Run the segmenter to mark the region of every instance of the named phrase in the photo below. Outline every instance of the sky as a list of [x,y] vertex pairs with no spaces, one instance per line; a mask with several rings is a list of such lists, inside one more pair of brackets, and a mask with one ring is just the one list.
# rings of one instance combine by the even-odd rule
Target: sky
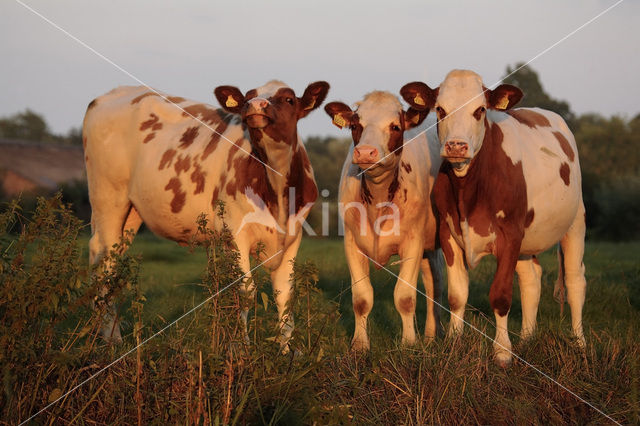
[[[537,71],[547,92],[554,98],[567,100],[576,113],[595,112],[608,116],[618,114],[631,118],[640,112],[640,86],[636,81],[640,74],[640,57],[637,53],[640,36],[640,1],[626,0],[561,42],[566,37],[618,0],[559,1],[555,0],[480,2],[476,0],[428,1],[311,1],[289,0],[251,1],[96,1],[76,0],[2,0],[0,12],[0,117],[29,108],[43,115],[55,133],[65,133],[72,127],[80,127],[87,104],[94,98],[120,85],[139,85],[133,76],[147,85],[167,93],[217,105],[212,93],[217,85],[235,85],[245,92],[275,78],[285,81],[300,96],[308,83],[323,79],[332,85],[326,101],[340,100],[351,105],[372,90],[388,90],[396,94],[406,82],[420,80],[435,88],[451,69],[462,68],[477,71],[491,87],[505,75],[506,66],[536,58],[530,65]],[[333,126],[321,108],[299,122],[299,133],[304,137],[315,135],[349,136]],[[84,46],[28,9],[25,4],[85,44]]]

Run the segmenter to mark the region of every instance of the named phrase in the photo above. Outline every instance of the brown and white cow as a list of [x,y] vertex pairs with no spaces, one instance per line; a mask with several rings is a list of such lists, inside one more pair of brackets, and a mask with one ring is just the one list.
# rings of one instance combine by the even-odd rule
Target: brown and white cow
[[[442,274],[442,256],[436,250],[436,221],[429,197],[440,163],[435,132],[427,139],[424,133],[404,147],[404,132],[421,124],[428,113],[417,111],[412,108],[405,112],[397,97],[388,92],[374,91],[358,103],[355,111],[343,103],[333,101],[324,107],[338,127],[351,128],[353,145],[343,167],[339,193],[340,210],[344,223],[345,251],[351,275],[352,298],[355,317],[355,331],[351,346],[355,349],[368,349],[370,345],[367,330],[367,318],[373,306],[373,289],[369,275],[369,257],[378,269],[386,264],[392,255],[398,254],[401,259],[400,273],[394,291],[394,301],[403,323],[402,343],[415,343],[414,319],[416,304],[416,283],[421,269],[427,297],[427,317],[425,331],[427,337],[435,336],[439,322],[438,308],[432,300],[440,300]],[[435,141],[436,146],[428,146]]]
[[[283,345],[290,337],[293,327],[293,318],[285,313],[286,304],[290,297],[292,264],[301,241],[301,226],[317,196],[317,189],[309,160],[297,132],[297,121],[322,104],[330,87],[325,81],[309,84],[301,98],[297,97],[291,88],[277,80],[243,94],[236,87],[222,86],[215,89],[215,94],[223,109],[181,98],[162,95],[145,87],[120,87],[92,101],[85,116],[83,129],[90,200],[92,207],[90,261],[95,265],[126,230],[136,231],[143,222],[156,234],[181,243],[187,242],[196,232],[198,215],[206,213],[210,226],[218,228],[222,225],[215,212],[217,200],[224,201],[226,210],[225,221],[234,234],[240,257],[240,264],[249,284],[250,258],[260,243],[264,245],[261,257],[271,274],[281,325],[280,341]],[[111,316],[104,321],[102,334],[120,339],[120,329]],[[240,287],[252,294],[253,285]]]
[[507,329],[507,317],[511,306],[514,270],[518,272],[522,304],[522,338],[528,338],[535,329],[541,286],[541,270],[534,256],[560,241],[560,276],[555,291],[564,291],[559,284],[565,282],[572,316],[573,330],[580,344],[584,345],[582,314],[586,288],[583,259],[585,228],[585,212],[581,190],[581,175],[575,139],[563,119],[555,113],[535,108],[510,109],[524,96],[518,87],[504,84],[491,91],[484,86],[480,76],[471,71],[455,70],[449,73],[439,88],[431,89],[424,83],[416,82],[405,85],[401,91],[402,97],[415,108],[425,110],[436,108],[441,156],[445,159],[437,178],[433,193],[440,219],[439,234],[447,265],[449,302],[452,313],[449,334],[461,332],[469,282],[467,268],[474,268],[484,255],[493,254],[497,259],[497,268],[490,289],[490,301],[497,323],[494,350],[497,363],[507,365],[511,360],[511,346]]

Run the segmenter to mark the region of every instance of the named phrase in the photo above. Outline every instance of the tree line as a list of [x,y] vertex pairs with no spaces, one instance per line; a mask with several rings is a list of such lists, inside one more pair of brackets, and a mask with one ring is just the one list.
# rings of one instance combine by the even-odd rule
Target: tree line
[[[520,87],[525,95],[518,107],[538,107],[556,112],[564,118],[573,132],[577,141],[583,178],[583,191],[587,214],[588,236],[596,239],[627,240],[640,238],[640,113],[631,118],[616,115],[608,117],[595,113],[577,115],[566,100],[555,99],[546,92],[538,74],[533,68],[519,63],[506,67],[504,82]],[[328,189],[328,197],[321,197],[320,202],[331,202],[337,199],[340,173],[351,142],[350,138],[312,136],[306,139],[305,145],[312,163],[319,189]],[[0,138],[30,140],[40,142],[82,146],[81,128],[72,128],[66,135],[52,133],[42,115],[28,110],[0,119]],[[88,216],[88,198],[82,185],[67,185],[68,198],[78,204],[76,208],[84,215]],[[310,220],[319,229],[319,210],[317,206]],[[337,212],[332,202],[330,220],[336,222]],[[334,222],[331,227],[334,233],[337,229]]]

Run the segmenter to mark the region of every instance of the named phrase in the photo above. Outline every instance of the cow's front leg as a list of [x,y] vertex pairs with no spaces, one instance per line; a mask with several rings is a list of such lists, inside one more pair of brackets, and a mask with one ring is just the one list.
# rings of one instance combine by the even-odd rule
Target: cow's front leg
[[469,279],[464,258],[464,253],[450,234],[448,234],[448,228],[442,233],[442,226],[448,226],[445,224],[441,226],[441,242],[445,258],[447,274],[448,290],[448,300],[450,311],[450,319],[448,331],[448,336],[453,336],[461,333],[464,326],[464,314],[469,292]]
[[497,256],[497,266],[493,281],[491,285],[489,297],[491,306],[494,312],[496,320],[496,335],[494,341],[494,354],[496,363],[504,368],[511,363],[512,358],[511,343],[508,334],[508,314],[512,303],[513,281],[516,264],[518,259],[521,242],[521,238],[514,238],[511,233],[510,238],[504,236],[498,240],[496,258]]
[[290,306],[290,302],[293,288],[292,276],[295,258],[297,254],[301,241],[302,234],[300,233],[292,244],[286,248],[280,265],[272,271],[271,276],[279,320],[278,327],[278,333],[276,340],[280,343],[283,354],[289,351],[288,343],[291,337],[294,327],[293,306]]
[[402,344],[414,344],[416,339],[414,323],[416,304],[417,281],[422,254],[422,243],[418,247],[417,240],[415,246],[403,253],[403,257],[398,279],[394,291],[394,300],[395,306],[401,317],[402,323]]
[[351,281],[352,301],[355,319],[354,334],[351,345],[352,349],[357,351],[370,349],[370,343],[367,331],[367,324],[368,316],[373,306],[374,297],[373,288],[370,281],[369,270],[369,260],[360,250],[356,244],[351,232],[347,229],[344,236],[345,248],[345,252],[351,276]]
[[441,250],[429,251],[426,256],[421,262],[422,277],[426,295],[427,309],[427,313],[425,327],[425,337],[430,340],[438,335],[442,336],[442,327],[440,321],[440,313],[441,295],[444,277],[443,276],[443,260]]

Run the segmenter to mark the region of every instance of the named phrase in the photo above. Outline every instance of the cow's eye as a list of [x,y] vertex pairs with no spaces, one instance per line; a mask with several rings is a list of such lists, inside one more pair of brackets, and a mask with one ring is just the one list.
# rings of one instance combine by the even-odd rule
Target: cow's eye
[[391,130],[396,132],[401,130],[399,126],[397,124],[393,124],[390,126]]
[[476,119],[479,120],[482,118],[482,114],[486,111],[486,108],[483,106],[479,106],[474,112],[474,114],[473,114]]
[[288,103],[292,105],[293,105],[294,102],[293,99],[294,98],[288,97],[284,100]]
[[447,114],[443,108],[439,106],[437,106],[436,109],[437,114],[439,118],[439,119],[443,119]]

